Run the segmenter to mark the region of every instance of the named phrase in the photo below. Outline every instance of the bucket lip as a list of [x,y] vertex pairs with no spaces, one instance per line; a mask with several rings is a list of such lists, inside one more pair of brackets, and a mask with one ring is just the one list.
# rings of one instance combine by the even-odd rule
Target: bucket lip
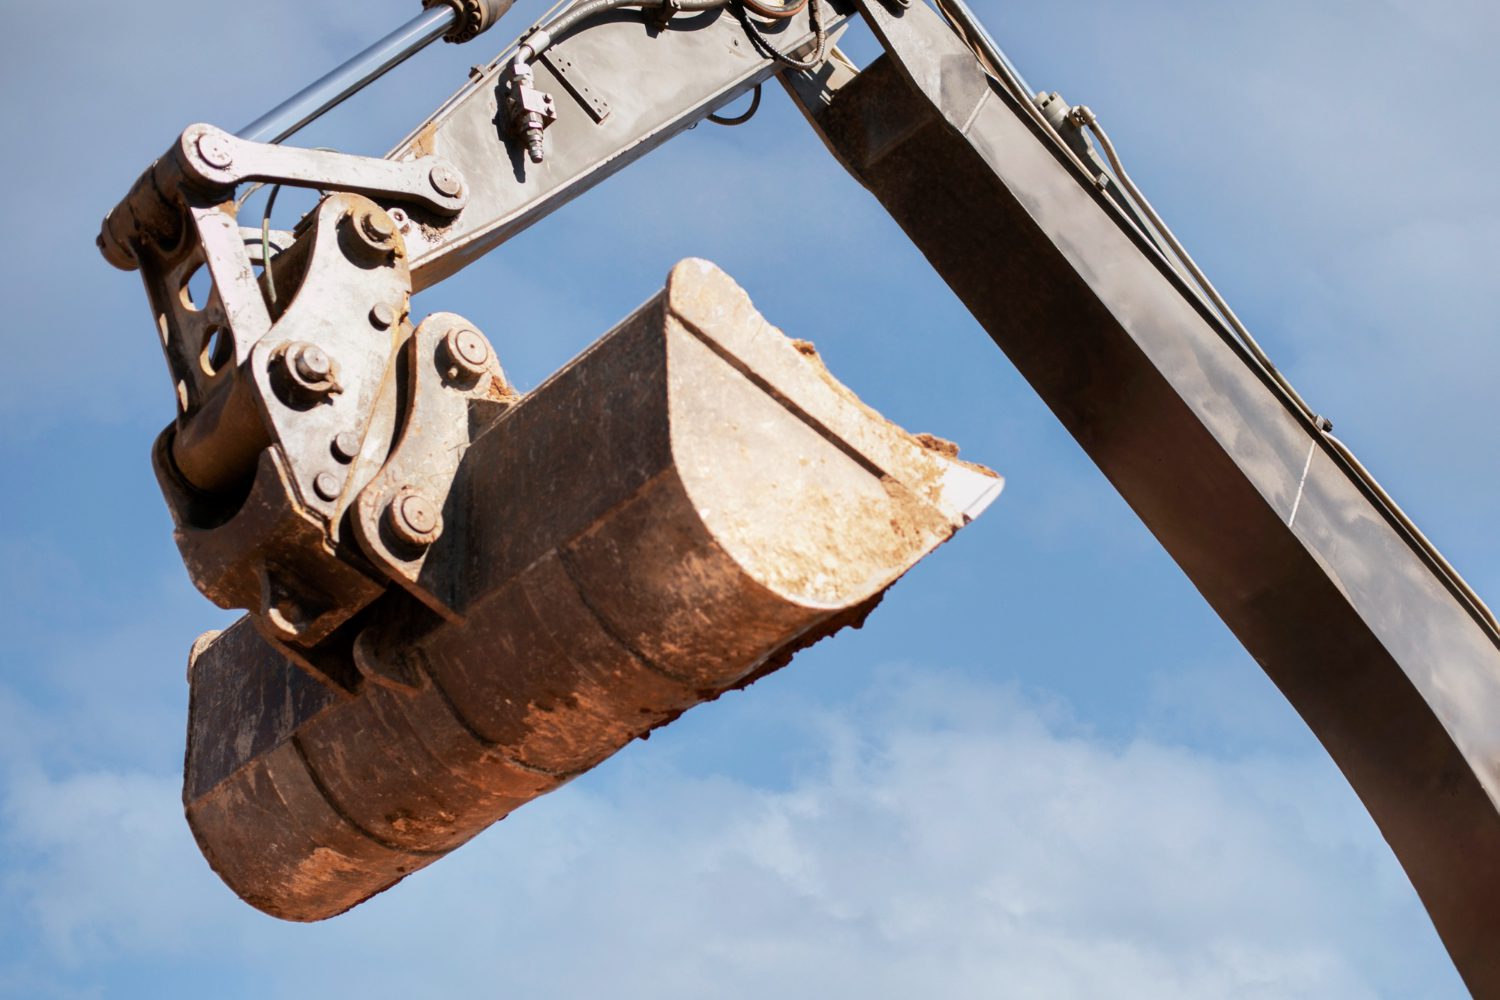
[[[744,573],[782,599],[810,609],[836,612],[882,592],[919,561],[985,510],[1001,493],[1005,481],[990,469],[958,459],[956,446],[932,436],[909,433],[864,402],[829,370],[810,342],[792,339],[765,319],[748,295],[729,275],[708,261],[693,257],[677,264],[668,275],[663,297],[669,387],[678,382],[671,372],[684,347],[672,348],[673,334],[699,344],[831,448],[854,462],[882,486],[889,501],[888,519],[906,521],[914,531],[907,546],[894,546],[890,557],[864,580],[851,579],[847,585],[802,585],[766,572],[766,566],[748,559],[754,549],[720,542],[720,546]],[[670,465],[688,500],[711,532],[718,534],[713,518],[723,496],[705,497],[705,486],[714,481],[713,472],[676,460]],[[684,436],[703,432],[697,421],[671,419],[669,433],[673,455],[683,455]],[[671,407],[682,397],[669,388]]]

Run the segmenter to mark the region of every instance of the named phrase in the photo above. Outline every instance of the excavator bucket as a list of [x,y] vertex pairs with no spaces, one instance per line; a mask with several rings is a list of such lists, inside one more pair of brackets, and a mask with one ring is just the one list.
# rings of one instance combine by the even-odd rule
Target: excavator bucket
[[844,627],[859,627],[889,586],[987,506],[1002,486],[993,472],[958,460],[952,445],[892,426],[831,377],[809,345],[789,340],[760,316],[742,290],[710,263],[689,259],[671,271],[665,290],[513,407],[468,448],[442,511],[447,528],[426,558],[420,583],[442,597],[443,614],[412,600],[379,604],[352,647],[362,682],[340,690],[287,658],[246,619],[198,641],[192,659],[185,806],[190,824],[211,866],[244,900],[277,917],[308,922],[339,914],[441,857],[521,805],[571,779],[690,708],[782,668],[796,651]]

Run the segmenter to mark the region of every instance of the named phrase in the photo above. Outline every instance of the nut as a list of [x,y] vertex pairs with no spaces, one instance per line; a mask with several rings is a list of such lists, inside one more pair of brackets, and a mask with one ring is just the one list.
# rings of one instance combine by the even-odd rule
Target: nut
[[398,247],[398,224],[391,216],[377,206],[365,206],[353,212],[351,218],[353,232],[362,245],[371,261],[377,262],[385,260]]
[[487,340],[475,330],[468,328],[457,328],[448,332],[443,341],[444,352],[451,366],[449,376],[469,380],[476,379],[485,374],[492,357],[492,351]]
[[296,392],[315,397],[322,396],[338,391],[333,361],[323,349],[314,344],[306,342],[294,342],[283,348],[279,355],[282,372]]
[[287,353],[298,378],[308,383],[323,383],[329,381],[332,371],[332,361],[323,350],[315,345],[307,344],[297,344]]
[[404,487],[386,507],[386,523],[398,540],[410,546],[426,548],[438,539],[443,529],[441,514],[437,504],[413,488]]
[[298,376],[310,382],[325,381],[332,372],[331,362],[326,353],[314,345],[298,345],[301,349],[296,351],[293,362]]

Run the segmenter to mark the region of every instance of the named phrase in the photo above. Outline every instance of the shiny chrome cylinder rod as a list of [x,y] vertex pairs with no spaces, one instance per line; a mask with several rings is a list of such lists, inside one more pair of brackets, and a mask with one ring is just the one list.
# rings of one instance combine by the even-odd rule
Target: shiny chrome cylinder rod
[[459,7],[443,3],[423,10],[421,14],[324,76],[238,132],[240,138],[257,142],[280,143],[407,59],[454,30],[461,15]]

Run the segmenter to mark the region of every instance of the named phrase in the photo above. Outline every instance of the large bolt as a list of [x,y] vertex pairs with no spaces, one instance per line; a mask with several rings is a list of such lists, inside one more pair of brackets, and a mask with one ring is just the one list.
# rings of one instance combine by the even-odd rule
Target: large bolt
[[431,545],[441,535],[443,526],[440,512],[436,504],[428,498],[410,487],[402,489],[386,508],[386,522],[393,533],[401,542],[414,547],[425,547]]
[[492,357],[490,345],[482,335],[468,327],[448,331],[443,341],[444,352],[450,364],[449,377],[473,380],[485,375]]
[[232,165],[233,159],[228,142],[224,136],[213,133],[205,133],[197,139],[196,146],[198,153],[209,166],[219,169],[225,169]]
[[287,346],[281,356],[283,371],[297,389],[313,395],[322,396],[337,390],[332,359],[317,345],[305,342],[296,342]]
[[437,192],[446,197],[453,198],[459,196],[462,191],[462,180],[453,168],[444,164],[440,164],[432,169],[429,176],[430,183]]
[[320,348],[314,345],[299,344],[292,354],[294,368],[300,378],[310,383],[327,381],[332,371],[332,363],[326,353]]
[[364,207],[352,214],[352,228],[355,235],[369,252],[372,261],[382,261],[397,248],[398,230],[397,223],[385,212],[377,207]]

